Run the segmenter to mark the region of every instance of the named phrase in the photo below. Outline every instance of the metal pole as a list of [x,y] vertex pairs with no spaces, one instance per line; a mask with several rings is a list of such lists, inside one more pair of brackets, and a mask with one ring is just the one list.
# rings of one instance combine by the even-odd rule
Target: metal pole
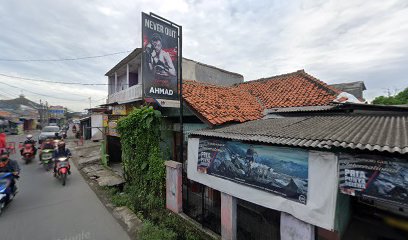
[[[179,94],[180,106],[180,137],[179,162],[182,163],[182,175],[184,172],[184,142],[183,115],[183,103],[182,92],[183,94],[182,87],[182,36],[182,26],[181,26],[170,21],[164,18],[153,13],[150,13],[150,16],[160,19],[179,29],[179,33],[178,37],[179,41],[179,61],[178,68],[179,66],[179,71],[178,76],[179,74],[180,88]],[[187,190],[187,204],[188,202],[188,188]]]
[[[183,124],[183,107],[182,82],[183,82],[182,79],[182,28],[183,27],[179,26],[179,42],[180,40],[179,47],[179,72],[180,78],[179,76],[180,82],[180,91],[179,95],[180,103],[180,147],[180,161],[182,164],[183,167],[184,163],[184,156],[183,158],[184,152],[184,143]],[[183,173],[183,169],[182,167],[182,171]]]
[[184,148],[183,144],[184,144],[183,123],[183,109],[182,88],[182,26],[179,25],[174,23],[173,22],[166,19],[151,12],[150,11],[150,16],[152,16],[168,23],[178,28],[179,30],[179,36],[178,34],[179,42],[179,73],[180,89],[179,93],[180,105],[180,145],[179,160],[182,164],[184,162],[183,153]]

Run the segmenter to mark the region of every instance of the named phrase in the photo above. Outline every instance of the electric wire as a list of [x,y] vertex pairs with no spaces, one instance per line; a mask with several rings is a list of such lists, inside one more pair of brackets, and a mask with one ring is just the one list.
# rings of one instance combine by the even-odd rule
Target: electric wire
[[53,81],[41,79],[37,79],[22,77],[14,76],[6,74],[0,73],[0,76],[17,79],[28,81],[40,82],[49,83],[59,84],[74,85],[94,86],[106,86],[110,84],[94,83],[87,83],[69,82],[63,82]]
[[49,95],[37,93],[29,90],[17,87],[13,85],[11,85],[7,83],[0,82],[0,84],[3,84],[8,86],[11,87],[25,91],[36,95],[52,98],[57,99],[70,101],[77,102],[81,102],[85,100],[87,99],[76,99],[78,100],[63,98],[57,97]]
[[129,49],[128,51],[124,51],[112,53],[105,54],[92,56],[79,57],[71,58],[52,59],[12,59],[0,58],[0,61],[11,62],[52,62],[71,61],[80,60],[89,59],[106,57],[115,55],[127,53],[131,52]]

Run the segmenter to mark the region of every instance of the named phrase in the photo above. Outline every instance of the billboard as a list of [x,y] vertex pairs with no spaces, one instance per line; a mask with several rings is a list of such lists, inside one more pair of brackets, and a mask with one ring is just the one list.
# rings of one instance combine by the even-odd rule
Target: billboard
[[199,144],[197,169],[199,172],[211,175],[270,192],[305,205],[307,201],[308,183],[308,151],[300,149],[295,149],[262,145],[255,145],[234,141],[230,141],[211,139],[200,139]]
[[117,127],[117,120],[109,120],[108,125],[108,131],[107,135],[111,136],[115,136],[118,137],[119,135],[116,129]]
[[178,69],[179,61],[178,28],[149,15],[142,13],[142,42],[143,46],[142,67],[142,78],[144,89],[144,96],[161,99],[167,99],[178,100]]
[[51,118],[64,118],[65,116],[66,111],[64,107],[62,106],[50,106],[48,111],[50,119]]
[[355,154],[339,154],[339,167],[340,191],[345,194],[356,196],[372,198],[389,201],[397,204],[408,205],[408,161],[405,159],[377,155]]

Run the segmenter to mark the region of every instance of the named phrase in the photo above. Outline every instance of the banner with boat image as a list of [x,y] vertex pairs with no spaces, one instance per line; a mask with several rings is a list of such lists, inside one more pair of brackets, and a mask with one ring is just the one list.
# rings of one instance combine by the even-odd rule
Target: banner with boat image
[[229,141],[214,139],[200,139],[199,143],[198,160],[197,170],[203,173],[226,179],[273,193],[294,201],[304,204],[307,202],[308,182],[308,157],[309,155],[307,150],[245,143],[236,141]]

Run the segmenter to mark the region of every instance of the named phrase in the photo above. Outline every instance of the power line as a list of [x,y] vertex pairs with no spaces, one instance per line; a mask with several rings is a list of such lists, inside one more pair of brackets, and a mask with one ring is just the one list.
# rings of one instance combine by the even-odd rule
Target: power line
[[99,58],[111,56],[120,54],[132,52],[129,49],[128,51],[124,51],[112,53],[105,54],[101,55],[90,56],[71,58],[52,59],[4,59],[0,58],[0,61],[15,62],[52,62],[67,61],[71,61],[88,59]]
[[51,95],[42,94],[27,90],[27,89],[20,88],[13,85],[8,84],[6,83],[0,82],[0,84],[3,84],[8,86],[11,87],[18,89],[34,94],[41,96],[48,97],[56,99],[58,99],[70,101],[79,101],[81,102],[85,100],[86,99],[76,100],[63,98],[51,96]]
[[69,82],[60,82],[47,80],[41,79],[36,79],[21,77],[9,75],[1,73],[0,72],[0,76],[9,77],[7,78],[12,78],[29,81],[41,82],[58,84],[75,85],[95,86],[106,86],[110,84],[87,83]]
[[96,100],[92,100],[92,102],[98,102],[106,99],[109,97],[103,97],[103,98]]
[[[69,93],[69,94],[82,97],[86,97],[83,95],[73,93]],[[36,81],[38,80],[34,80],[22,79],[18,77],[14,77],[20,79],[21,80]],[[2,74],[0,74],[0,76],[5,76]],[[14,76],[9,76],[12,77]],[[18,93],[17,96],[19,95]],[[24,88],[23,90],[25,90]]]

